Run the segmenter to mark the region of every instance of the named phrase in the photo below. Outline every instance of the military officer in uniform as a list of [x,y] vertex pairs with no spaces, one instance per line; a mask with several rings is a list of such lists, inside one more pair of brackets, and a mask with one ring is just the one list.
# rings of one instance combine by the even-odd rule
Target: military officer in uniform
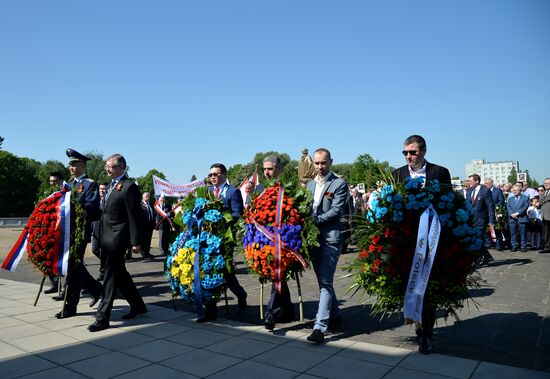
[[[86,163],[90,158],[83,155],[73,149],[69,148],[65,151],[69,159],[69,170],[72,177],[68,184],[71,188],[72,195],[83,207],[85,211],[85,242],[82,247],[85,251],[86,246],[91,240],[91,222],[100,218],[100,199],[97,183],[88,177],[86,173]],[[101,283],[94,279],[81,261],[76,267],[69,267],[69,271],[67,276],[66,301],[64,305],[64,312],[60,312],[56,314],[56,318],[65,318],[75,316],[77,312],[77,307],[80,297],[81,290],[84,289],[89,293],[92,298],[90,305],[91,308],[99,299],[103,291]],[[84,255],[84,251],[81,251],[78,255]]]

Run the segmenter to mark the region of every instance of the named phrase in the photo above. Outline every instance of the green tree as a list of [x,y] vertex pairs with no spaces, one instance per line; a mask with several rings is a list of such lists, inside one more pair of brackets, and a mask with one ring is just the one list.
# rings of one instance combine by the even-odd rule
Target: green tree
[[17,217],[30,215],[34,207],[40,184],[38,177],[38,171],[40,167],[40,163],[34,160],[27,158],[21,158],[5,151],[0,151],[0,183],[3,183],[0,187],[0,216],[5,217]]
[[513,183],[517,182],[517,171],[514,166],[510,172],[510,173],[507,180],[509,180],[507,181]]
[[3,141],[4,141],[4,137],[1,137],[0,135],[0,151],[2,149]]
[[254,167],[252,163],[246,164],[237,164],[228,168],[228,179],[231,184],[235,186],[239,186],[242,181],[246,178],[253,174],[254,170]]
[[358,156],[352,165],[349,175],[348,182],[353,184],[364,183],[368,186],[374,186],[377,177],[379,177],[380,172],[385,172],[389,174],[392,168],[387,161],[381,162],[373,158],[368,154],[366,153]]
[[196,181],[197,179],[196,175],[193,174],[190,180],[190,182]]
[[68,182],[70,177],[70,173],[66,165],[59,161],[55,160],[50,160],[40,165],[37,173],[40,184],[37,196],[37,201],[52,193],[53,191],[59,189],[54,189],[50,186],[49,181],[50,173],[54,171],[61,173],[63,180]]
[[95,152],[88,152],[84,154],[91,159],[87,162],[86,169],[88,176],[98,183],[110,182],[112,180],[108,176],[105,170],[105,159],[101,153]]
[[151,169],[145,176],[139,177],[135,179],[142,193],[149,192],[151,196],[151,200],[153,201],[155,197],[153,181],[153,175],[158,177],[162,179],[166,179],[165,174],[155,169]]
[[532,188],[537,188],[539,185],[538,181],[530,176],[529,170],[525,170],[525,171],[527,175],[527,182],[529,187]]
[[342,177],[347,181],[349,181],[350,174],[353,166],[351,163],[339,163],[337,164],[333,164],[332,168],[331,169],[334,173]]

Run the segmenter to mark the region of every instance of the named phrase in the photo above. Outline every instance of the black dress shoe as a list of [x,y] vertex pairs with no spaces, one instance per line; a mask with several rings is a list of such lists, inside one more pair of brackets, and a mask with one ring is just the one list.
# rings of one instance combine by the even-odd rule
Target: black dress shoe
[[528,251],[527,248],[523,248],[522,247],[521,252],[527,252]]
[[131,309],[130,312],[122,316],[122,319],[133,319],[138,315],[144,314],[148,311],[145,307],[145,309],[135,310],[137,309]]
[[431,338],[424,336],[422,336],[419,343],[419,352],[422,354],[431,354],[432,350]]
[[110,325],[108,321],[96,321],[87,327],[90,332],[95,332],[107,329],[111,326]]
[[264,325],[265,329],[272,331],[275,327],[275,322],[274,318],[272,314],[267,314],[266,317]]
[[204,315],[204,316],[197,318],[196,321],[198,323],[202,323],[215,320],[217,319],[217,315]]
[[324,334],[321,330],[315,329],[314,329],[312,333],[307,337],[307,340],[316,344],[321,344],[324,340]]
[[52,285],[52,286],[44,291],[44,294],[48,294],[55,293],[58,291],[58,286],[56,285]]
[[72,311],[64,311],[63,314],[60,312],[56,313],[55,316],[58,319],[67,318],[76,316],[76,312]]

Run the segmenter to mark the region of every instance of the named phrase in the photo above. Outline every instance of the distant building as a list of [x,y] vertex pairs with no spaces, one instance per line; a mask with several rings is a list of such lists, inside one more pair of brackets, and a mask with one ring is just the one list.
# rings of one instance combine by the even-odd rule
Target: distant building
[[476,174],[480,175],[482,184],[486,178],[492,178],[495,185],[503,184],[508,181],[508,177],[514,168],[518,173],[519,169],[519,165],[518,161],[509,161],[487,162],[483,159],[475,159],[465,165],[466,174],[467,178],[469,175]]

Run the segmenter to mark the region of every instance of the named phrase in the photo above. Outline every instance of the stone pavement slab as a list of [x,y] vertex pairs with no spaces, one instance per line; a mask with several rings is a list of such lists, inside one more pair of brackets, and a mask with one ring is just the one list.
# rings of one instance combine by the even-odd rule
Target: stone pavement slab
[[[413,328],[403,325],[402,315],[396,314],[382,320],[370,315],[372,301],[358,295],[352,296],[347,291],[351,283],[345,271],[337,270],[335,286],[341,305],[344,322],[340,328],[326,337],[326,343],[315,347],[305,340],[311,329],[317,306],[318,290],[313,272],[309,271],[301,278],[304,320],[278,325],[273,332],[265,330],[259,316],[259,285],[257,279],[247,273],[240,257],[236,253],[237,277],[248,293],[248,307],[242,315],[237,312],[236,299],[228,292],[228,307],[221,301],[218,306],[219,318],[214,323],[196,324],[194,307],[173,301],[163,274],[163,261],[160,256],[150,260],[134,259],[126,264],[151,311],[133,320],[121,320],[129,308],[125,301],[117,300],[113,309],[111,329],[97,333],[89,333],[85,327],[93,321],[95,310],[88,307],[88,299],[82,298],[78,317],[61,320],[53,318],[61,303],[51,301],[51,296],[41,295],[36,308],[32,306],[41,278],[28,262],[22,262],[16,273],[0,272],[0,319],[4,326],[0,335],[0,378],[60,372],[96,377],[119,375],[150,377],[157,371],[168,376],[187,376],[242,377],[247,369],[264,377],[267,367],[283,377],[331,377],[353,366],[350,376],[368,367],[387,368],[382,377],[463,378],[535,378],[550,377],[550,255],[490,251],[496,260],[478,271],[485,282],[481,288],[471,291],[472,301],[459,314],[461,321],[439,317],[434,338],[434,354],[425,357],[417,353]],[[115,367],[94,370],[92,362],[100,365],[101,357],[117,360]],[[92,275],[97,275],[98,261],[94,256],[86,256],[87,266]],[[357,254],[353,253],[341,256],[339,267],[344,268]],[[296,282],[290,284],[293,299],[297,298]],[[259,347],[256,352],[246,342]],[[83,356],[88,348],[91,354]]]

